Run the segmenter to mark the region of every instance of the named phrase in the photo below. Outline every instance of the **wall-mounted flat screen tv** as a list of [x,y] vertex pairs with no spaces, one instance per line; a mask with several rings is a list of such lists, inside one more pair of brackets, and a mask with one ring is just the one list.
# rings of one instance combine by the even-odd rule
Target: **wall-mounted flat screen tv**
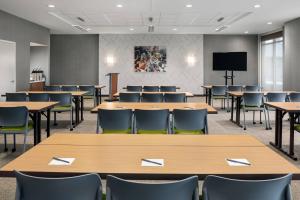
[[219,53],[215,52],[214,54],[213,52],[213,70],[220,71],[226,71],[224,70],[233,71],[247,71],[247,52],[225,52]]

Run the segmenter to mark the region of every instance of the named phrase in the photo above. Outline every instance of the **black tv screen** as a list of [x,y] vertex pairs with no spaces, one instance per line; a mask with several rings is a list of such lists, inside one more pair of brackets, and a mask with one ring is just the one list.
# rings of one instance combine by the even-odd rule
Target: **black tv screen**
[[247,71],[247,52],[225,52],[221,53],[213,53],[213,70],[222,71],[226,70],[231,71]]

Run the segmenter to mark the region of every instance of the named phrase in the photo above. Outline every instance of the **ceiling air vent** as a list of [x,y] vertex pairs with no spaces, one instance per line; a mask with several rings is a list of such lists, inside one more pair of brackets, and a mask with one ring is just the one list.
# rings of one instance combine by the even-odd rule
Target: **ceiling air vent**
[[82,22],[86,22],[85,21],[83,18],[79,17],[77,17],[77,21],[78,20]]
[[72,25],[73,27],[78,29],[79,30],[84,32],[88,32],[89,31],[85,28],[79,25]]
[[227,26],[221,26],[217,28],[216,27],[216,32],[221,32],[229,27]]
[[224,20],[224,17],[220,17],[222,18],[217,19],[217,22],[220,22]]

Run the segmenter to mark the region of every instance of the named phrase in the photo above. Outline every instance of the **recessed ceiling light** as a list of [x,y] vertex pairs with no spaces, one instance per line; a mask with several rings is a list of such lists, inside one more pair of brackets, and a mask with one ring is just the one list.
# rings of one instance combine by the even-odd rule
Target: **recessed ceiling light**
[[121,4],[117,4],[116,7],[121,8],[124,6]]
[[192,4],[187,4],[186,6],[187,8],[191,8],[192,6]]
[[179,30],[176,28],[171,29],[174,31],[175,31]]
[[260,4],[256,4],[255,6],[254,4],[254,8],[260,8],[262,6]]
[[133,31],[134,31],[134,28],[131,28],[128,30]]
[[250,32],[248,31],[243,32],[246,34],[247,34]]
[[55,5],[51,4],[49,4],[48,7],[51,8],[55,8]]
[[271,25],[272,25],[272,22],[269,22],[266,24]]

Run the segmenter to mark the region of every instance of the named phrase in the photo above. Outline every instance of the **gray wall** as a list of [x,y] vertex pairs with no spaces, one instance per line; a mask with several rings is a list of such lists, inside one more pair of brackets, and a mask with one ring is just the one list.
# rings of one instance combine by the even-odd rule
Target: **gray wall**
[[284,60],[283,81],[283,89],[286,90],[293,90],[300,91],[300,83],[299,79],[300,71],[300,18],[289,22],[285,24],[284,29],[284,40],[285,44],[284,55]]
[[99,50],[99,35],[51,35],[50,66],[50,84],[98,84],[98,70],[99,58],[98,54]]
[[[203,35],[199,34],[136,34],[104,34],[99,36],[100,37],[99,42],[99,63],[100,71],[99,76],[100,84],[108,85],[108,78],[104,75],[111,72],[116,72],[120,73],[119,78],[119,90],[126,85],[175,85],[180,87],[182,91],[189,91],[198,94],[203,93],[199,86],[203,85]],[[166,72],[134,72],[134,47],[137,46],[156,46],[154,45],[166,47],[167,55],[167,63]],[[107,56],[113,56],[116,62],[113,66],[109,66],[106,61]],[[194,66],[187,63],[187,57],[193,55],[195,58]],[[108,89],[107,86],[104,90],[104,94],[108,94]]]
[[213,71],[213,60],[212,56],[213,52],[226,52],[243,51],[248,52],[248,66],[247,71],[241,72],[234,72],[235,77],[234,84],[247,85],[258,84],[258,36],[254,35],[204,35],[204,84],[224,84],[225,82],[224,76],[225,72],[223,71]]
[[[0,39],[5,40],[12,41],[16,42],[16,89],[21,90],[28,89],[30,76],[30,42],[34,42],[42,44],[49,45],[50,35],[49,29],[43,27],[25,20],[9,14],[0,10]],[[49,48],[48,51],[49,54]]]
[[49,84],[49,49],[48,47],[40,46],[33,46],[31,47],[30,48],[30,71],[31,71],[35,68],[39,67],[40,69],[44,71],[44,73],[47,78],[46,83]]

